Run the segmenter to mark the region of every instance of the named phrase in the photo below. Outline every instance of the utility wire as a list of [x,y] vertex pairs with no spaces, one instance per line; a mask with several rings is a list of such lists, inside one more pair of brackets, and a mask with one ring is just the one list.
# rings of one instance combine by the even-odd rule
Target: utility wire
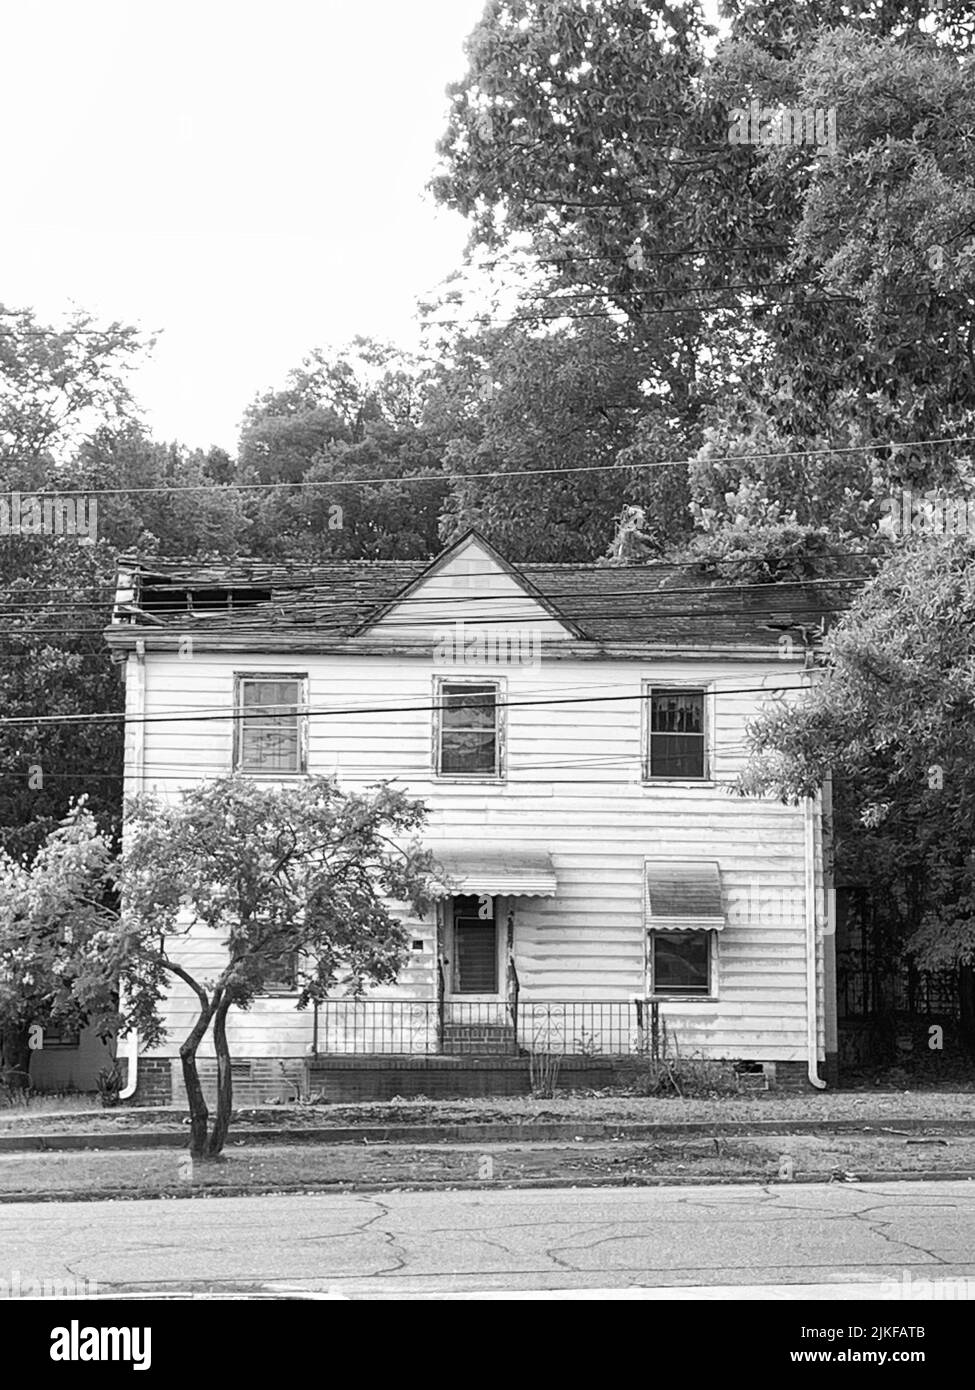
[[[48,493],[23,494],[28,496],[59,498],[74,496],[122,496],[140,494],[181,494],[191,492],[213,492],[219,495],[235,492],[263,491],[282,488],[340,487],[394,484],[427,486],[444,482],[536,476],[552,476],[567,477],[579,473],[640,470],[688,466],[696,460],[683,458],[633,463],[619,463],[561,468],[556,467],[510,470],[490,470],[452,474],[440,472],[430,476],[411,475],[287,482],[173,485],[138,487],[56,489]],[[879,442],[868,444],[782,451],[755,451],[712,458],[708,462],[719,465],[766,460],[819,457],[891,450],[898,451],[975,442],[974,435],[912,440]]]
[[[104,721],[120,720],[129,725],[161,723],[186,723],[238,721],[258,717],[257,712],[235,708],[219,714],[202,714],[194,713],[132,716],[123,711],[71,715],[0,717],[0,727],[31,725],[64,724],[75,726]],[[308,717],[340,717],[367,714],[439,712],[443,707],[442,703],[429,703],[422,705],[403,705],[360,707],[289,708],[289,716]],[[568,696],[521,700],[491,700],[489,708],[503,709],[527,706],[557,706],[647,699],[646,690],[642,689],[631,694]],[[809,681],[793,686],[776,682],[775,687],[765,686],[730,688],[704,692],[710,698],[734,694],[759,693],[769,695],[772,690],[801,690],[809,688]],[[701,689],[691,681],[686,689]],[[485,684],[495,678],[489,675],[482,679]],[[268,679],[273,679],[273,673],[269,673]]]

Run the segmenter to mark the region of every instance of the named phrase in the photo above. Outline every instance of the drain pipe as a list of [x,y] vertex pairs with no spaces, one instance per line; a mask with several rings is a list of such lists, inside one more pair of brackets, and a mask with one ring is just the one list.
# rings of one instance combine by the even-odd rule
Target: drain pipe
[[825,1089],[827,1083],[818,1074],[817,945],[816,882],[815,869],[815,821],[816,803],[813,797],[805,797],[804,802],[804,863],[805,891],[804,896],[806,943],[807,1039],[808,1079],[812,1086],[819,1090]]
[[[135,649],[135,666],[130,666],[127,675],[127,688],[129,675],[133,675],[131,709],[127,698],[127,714],[135,721],[130,725],[132,736],[132,778],[137,793],[144,791],[146,725],[144,721],[146,684],[145,643],[143,639],[137,639]],[[132,1029],[124,1040],[128,1062],[126,1084],[119,1094],[119,1101],[131,1099],[135,1094],[138,1083],[138,1065],[139,1039],[138,1030]]]

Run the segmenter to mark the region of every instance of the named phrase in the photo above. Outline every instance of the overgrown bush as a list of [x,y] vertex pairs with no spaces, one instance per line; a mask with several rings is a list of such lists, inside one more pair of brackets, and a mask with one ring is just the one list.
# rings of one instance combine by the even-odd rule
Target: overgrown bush
[[96,1078],[96,1084],[101,1104],[105,1107],[112,1107],[118,1105],[123,1082],[123,1076],[121,1068],[117,1061],[113,1061],[111,1066],[100,1070]]
[[728,1061],[681,1055],[676,1052],[668,1057],[643,1057],[634,1067],[632,1087],[636,1094],[642,1096],[673,1096],[693,1098],[706,1098],[739,1094],[741,1088],[734,1064]]

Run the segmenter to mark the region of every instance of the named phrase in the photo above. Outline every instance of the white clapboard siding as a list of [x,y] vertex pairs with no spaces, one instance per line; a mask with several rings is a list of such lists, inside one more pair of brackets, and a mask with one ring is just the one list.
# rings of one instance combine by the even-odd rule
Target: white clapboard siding
[[[513,704],[505,711],[506,777],[500,785],[438,782],[431,771],[434,678],[447,675],[498,677],[498,668],[437,667],[428,648],[425,654],[264,655],[198,652],[190,659],[151,650],[147,655],[143,786],[166,795],[231,770],[234,675],[238,671],[306,672],[311,711],[336,710],[309,719],[309,770],[335,774],[351,789],[388,777],[428,803],[427,843],[467,844],[473,854],[496,843],[543,851],[552,857],[559,888],[553,899],[519,898],[501,906],[500,918],[514,911],[516,964],[523,1000],[629,1001],[645,993],[646,928],[643,871],[645,858],[710,859],[719,863],[729,919],[717,942],[717,1001],[677,1001],[661,1006],[682,1047],[711,1055],[760,1060],[797,1060],[805,1057],[806,997],[802,808],[732,795],[731,786],[747,755],[746,724],[767,697],[752,688],[798,687],[803,677],[799,662],[585,660],[567,654],[545,656],[537,667],[501,671],[508,701],[595,695],[633,696],[599,703]],[[641,692],[644,682],[711,687],[711,782],[643,785]],[[241,1056],[300,1056],[312,1042],[312,1009],[298,1013],[291,998],[266,998],[230,1020],[231,1047]],[[436,993],[436,928],[433,914],[408,928],[424,948],[413,953],[394,996],[431,1001]],[[175,986],[168,1002],[166,1054],[173,1055],[192,1022],[195,999],[185,987]],[[213,974],[220,965],[220,944],[197,933],[183,944],[188,967]],[[227,718],[197,722],[156,721],[157,717],[187,712],[227,714]],[[136,744],[130,729],[127,744],[128,792],[135,792]]]

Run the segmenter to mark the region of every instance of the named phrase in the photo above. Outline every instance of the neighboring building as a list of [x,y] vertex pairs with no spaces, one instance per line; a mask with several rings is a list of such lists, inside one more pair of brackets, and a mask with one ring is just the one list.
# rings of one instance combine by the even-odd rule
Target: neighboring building
[[[610,1056],[639,1053],[677,1041],[681,1052],[731,1060],[793,1084],[830,1071],[835,1055],[835,1007],[819,800],[795,807],[732,794],[746,756],[746,723],[765,701],[809,682],[820,597],[805,587],[707,588],[688,567],[511,564],[472,532],[432,562],[337,562],[315,566],[123,560],[109,644],[127,672],[126,794],[152,789],[168,796],[234,768],[271,782],[333,772],[350,789],[393,778],[430,808],[425,841],[447,868],[456,889],[410,925],[413,953],[397,987],[299,1012],[287,978],[246,1013],[230,1013],[236,1094],[254,1101],[309,1088],[341,1096],[523,1088],[528,1051],[561,1051],[579,1076],[603,1075]],[[169,1042],[139,1059],[138,1097],[149,1099],[179,1094],[178,1046],[193,1017],[193,997],[176,986],[165,1004]],[[183,959],[218,968],[222,946],[200,929],[187,940]]]
[[99,1072],[111,1070],[115,1053],[110,1039],[101,1039],[91,1026],[75,1030],[49,1027],[43,1029],[40,1035],[40,1046],[31,1052],[30,1069],[30,1084],[35,1090],[47,1092],[94,1091]]

